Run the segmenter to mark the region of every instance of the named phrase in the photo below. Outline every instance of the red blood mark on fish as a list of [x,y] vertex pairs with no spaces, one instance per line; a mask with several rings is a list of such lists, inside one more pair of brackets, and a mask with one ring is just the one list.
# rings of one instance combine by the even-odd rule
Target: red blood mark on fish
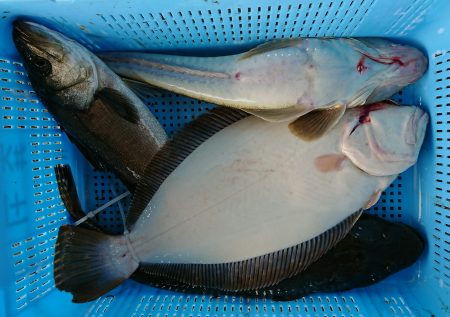
[[376,62],[387,65],[397,64],[402,67],[408,66],[409,64],[415,60],[415,59],[405,62],[403,62],[399,56],[387,57],[382,56],[376,57],[366,54],[363,53],[364,56]]
[[387,108],[389,104],[390,105],[394,104],[396,103],[389,103],[385,101],[382,102],[374,103],[367,105],[359,107],[358,110],[359,110],[361,115],[365,114],[369,114],[370,112],[379,110]]
[[359,117],[359,123],[361,124],[370,123],[371,121],[371,120],[368,114],[367,115],[363,115]]
[[234,77],[236,80],[240,80],[241,76],[241,74],[242,73],[239,72],[235,73]]
[[343,164],[344,162],[347,158],[345,155],[341,154],[327,154],[318,157],[314,160],[314,164],[317,169],[321,172],[326,173],[331,172],[335,172],[340,170],[343,168]]
[[367,70],[367,66],[365,64],[365,58],[363,55],[358,62],[357,67],[356,66],[357,71],[361,74]]
[[371,122],[370,115],[369,117],[370,112],[379,110],[383,109],[387,107],[387,104],[395,104],[393,103],[384,102],[382,103],[375,103],[364,106],[358,107],[359,112],[360,110],[360,115],[358,121],[359,122],[355,125],[350,133],[350,135],[355,131],[357,127],[363,124],[369,123]]

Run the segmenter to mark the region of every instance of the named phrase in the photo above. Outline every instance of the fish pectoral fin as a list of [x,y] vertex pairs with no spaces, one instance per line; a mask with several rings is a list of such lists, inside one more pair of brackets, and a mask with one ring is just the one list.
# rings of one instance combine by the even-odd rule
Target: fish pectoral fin
[[276,109],[249,109],[251,110],[245,109],[244,111],[251,114],[256,116],[266,121],[273,122],[279,122],[291,120],[297,117],[302,113],[301,109],[297,106],[286,107],[288,108]]
[[282,39],[274,40],[261,44],[241,55],[238,60],[240,61],[253,57],[253,56],[276,50],[285,48],[298,46],[304,40],[296,38],[298,39]]
[[163,93],[162,89],[151,85],[145,82],[125,77],[121,77],[125,84],[142,99],[144,99],[149,97],[158,98],[156,97],[161,97]]
[[[69,165],[65,164],[57,164],[54,168],[57,184],[61,199],[67,211],[74,222],[75,222],[87,215],[81,206],[75,183],[71,169]],[[102,231],[96,223],[91,219],[88,219],[79,225],[79,226],[91,229],[97,231]]]
[[330,154],[326,154],[318,157],[314,160],[314,164],[317,169],[323,173],[334,172],[341,170],[343,168],[343,164],[346,159],[347,161],[347,157],[343,154],[332,153]]
[[314,110],[298,118],[294,121],[289,124],[289,128],[292,133],[298,137],[306,141],[310,141],[315,140],[321,137],[337,123],[341,118],[345,112],[346,106],[342,104],[337,104],[329,108]]
[[370,208],[377,203],[379,199],[381,196],[382,192],[381,190],[377,190],[372,194],[367,202],[363,208],[365,210],[369,209]]
[[119,116],[132,123],[138,123],[140,120],[139,114],[135,106],[133,101],[127,98],[124,94],[117,90],[111,88],[105,87],[98,91],[95,96],[95,99],[99,99],[106,105],[115,111]]

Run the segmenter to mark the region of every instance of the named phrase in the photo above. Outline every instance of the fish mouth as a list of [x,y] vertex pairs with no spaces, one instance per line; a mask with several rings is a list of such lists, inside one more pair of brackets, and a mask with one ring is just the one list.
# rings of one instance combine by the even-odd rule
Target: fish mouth
[[13,39],[15,43],[18,48],[27,48],[30,46],[34,47],[33,42],[39,42],[42,37],[38,36],[40,32],[36,32],[36,26],[34,23],[20,20],[13,21]]
[[49,57],[59,61],[63,58],[63,47],[59,44],[60,42],[58,38],[52,34],[50,30],[45,27],[32,22],[20,20],[15,20],[13,23],[13,40],[17,49],[26,59],[30,59],[34,56]]

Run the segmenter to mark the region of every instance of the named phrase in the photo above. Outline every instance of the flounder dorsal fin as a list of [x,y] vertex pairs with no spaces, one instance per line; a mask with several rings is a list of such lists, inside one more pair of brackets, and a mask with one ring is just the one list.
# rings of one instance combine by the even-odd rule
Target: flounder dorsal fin
[[289,124],[289,128],[292,133],[302,139],[306,141],[311,141],[320,138],[340,120],[345,112],[346,106],[342,104],[337,104],[329,108],[314,110],[298,118],[294,121]]
[[301,39],[295,38],[297,39],[283,39],[273,40],[259,45],[243,54],[239,57],[239,60],[244,60],[252,57],[257,55],[272,51],[285,48],[292,47],[300,45],[303,40]]
[[179,132],[158,151],[146,167],[134,193],[133,198],[127,219],[127,228],[130,230],[142,213],[155,193],[163,182],[181,162],[195,150],[200,145],[216,133],[230,125],[250,115],[240,110],[220,107],[213,110],[199,117],[185,127]]

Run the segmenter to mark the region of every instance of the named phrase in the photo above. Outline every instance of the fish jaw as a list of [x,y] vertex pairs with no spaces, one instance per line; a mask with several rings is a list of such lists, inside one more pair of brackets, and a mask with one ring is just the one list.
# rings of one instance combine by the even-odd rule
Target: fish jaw
[[91,54],[83,47],[60,33],[49,29],[44,26],[28,21],[16,20],[13,27],[13,39],[17,49],[24,60],[24,64],[34,88],[39,96],[46,104],[53,103],[62,108],[82,110],[88,107],[98,86],[97,70]]

